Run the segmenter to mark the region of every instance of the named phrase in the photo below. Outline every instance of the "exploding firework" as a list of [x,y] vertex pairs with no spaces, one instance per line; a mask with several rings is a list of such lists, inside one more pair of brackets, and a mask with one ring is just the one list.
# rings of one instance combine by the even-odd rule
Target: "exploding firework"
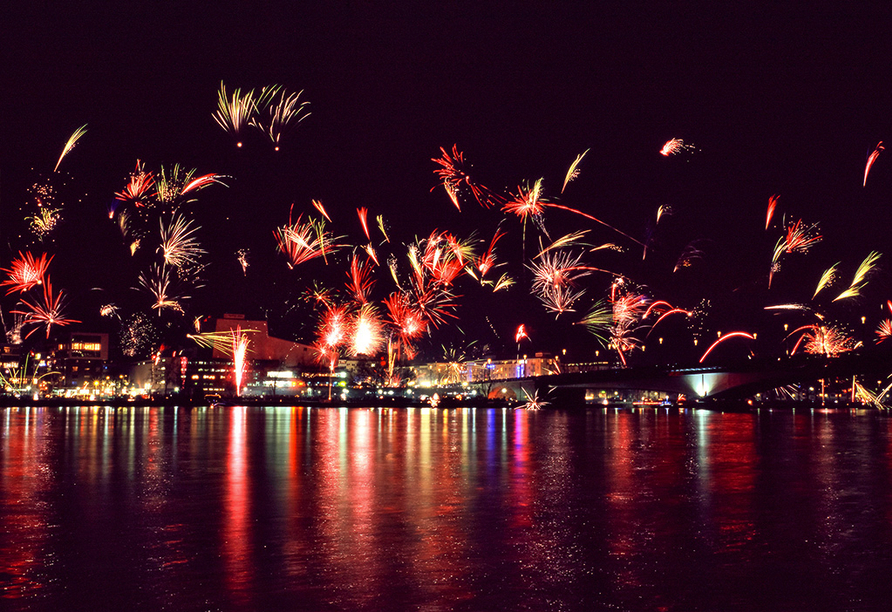
[[666,142],[660,151],[660,154],[666,157],[679,154],[683,152],[696,150],[696,148],[693,144],[685,143],[681,138],[673,138]]
[[488,188],[473,181],[465,169],[466,164],[462,153],[458,151],[457,145],[453,145],[451,154],[441,147],[442,157],[431,159],[441,167],[434,172],[439,178],[450,199],[459,211],[461,210],[460,201],[462,191],[467,189],[478,203],[487,208],[504,199],[489,190]]
[[199,245],[194,234],[199,228],[193,225],[192,221],[188,220],[182,215],[173,215],[166,226],[163,220],[160,221],[161,237],[161,244],[158,250],[162,253],[164,261],[175,268],[182,268],[190,264],[195,265],[201,255],[206,253]]
[[[24,300],[20,301],[25,310],[13,310],[12,313],[24,315],[24,325],[32,324],[45,327],[46,338],[49,339],[52,327],[81,322],[73,319],[67,319],[62,311],[64,303],[63,292],[59,291],[54,297],[50,280],[47,276],[43,285],[43,302]],[[34,328],[25,337],[27,338],[39,328]]]
[[48,267],[53,258],[49,257],[44,253],[37,259],[29,252],[23,253],[19,251],[19,258],[12,261],[9,269],[0,269],[0,271],[7,273],[9,277],[6,281],[0,282],[0,286],[8,286],[7,295],[17,292],[23,293],[38,285],[42,284]]

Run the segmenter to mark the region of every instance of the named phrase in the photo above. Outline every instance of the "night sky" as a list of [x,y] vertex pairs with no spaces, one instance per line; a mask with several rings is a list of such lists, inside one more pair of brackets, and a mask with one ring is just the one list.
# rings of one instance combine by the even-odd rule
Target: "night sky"
[[[689,309],[709,298],[709,329],[755,329],[766,324],[765,304],[808,301],[822,271],[839,260],[842,284],[871,250],[885,253],[864,297],[833,307],[832,316],[847,324],[866,313],[874,328],[892,291],[887,275],[892,171],[892,152],[881,154],[862,188],[865,161],[879,141],[892,145],[891,15],[858,13],[853,8],[765,9],[745,2],[730,10],[685,3],[571,3],[403,3],[327,2],[311,7],[288,3],[230,3],[193,9],[188,3],[26,4],[7,11],[2,27],[4,94],[0,170],[1,267],[30,244],[21,215],[34,179],[51,173],[65,141],[76,128],[88,123],[88,132],[59,167],[65,173],[64,222],[44,249],[56,256],[49,270],[54,285],[69,294],[68,313],[86,329],[116,332],[117,321],[98,317],[99,305],[114,302],[128,312],[146,308],[151,298],[132,289],[146,259],[131,256],[106,208],[140,159],[151,169],[174,163],[232,177],[201,192],[191,210],[210,264],[204,287],[194,289],[183,321],[233,312],[269,319],[272,335],[311,343],[316,323],[300,296],[313,280],[342,289],[348,252],[328,266],[317,260],[291,271],[276,253],[272,232],[293,214],[317,214],[309,202],[320,199],[333,218],[332,229],[356,245],[364,243],[355,208],[384,215],[392,241],[400,245],[439,229],[489,240],[499,223],[508,233],[498,245],[500,259],[519,283],[506,293],[492,294],[464,278],[457,323],[435,332],[423,347],[433,359],[442,344],[478,341],[496,353],[513,353],[516,325],[526,323],[532,336],[523,353],[570,347],[580,359],[594,346],[576,322],[594,298],[604,297],[611,277],[591,275],[577,313],[549,316],[529,294],[527,273],[521,266],[521,222],[467,200],[458,212],[434,176],[439,149],[458,144],[479,182],[502,194],[543,177],[546,198],[598,217],[640,240],[652,240],[645,261],[637,244],[569,212],[548,210],[544,223],[553,238],[576,229],[590,229],[590,243],[616,242],[626,251],[589,254],[588,263],[620,272],[646,287],[651,296]],[[278,153],[258,134],[240,149],[212,120],[221,81],[230,89],[280,84],[309,101],[312,114],[286,137]],[[784,218],[819,224],[824,240],[806,255],[789,256],[767,292],[768,264]],[[695,240],[705,255],[695,266],[672,273],[681,251]],[[694,144],[697,150],[666,158],[658,151],[673,136]],[[559,194],[566,168],[588,148],[577,179]],[[780,195],[774,228],[764,231],[766,205],[773,194]],[[384,298],[393,285],[384,269],[374,295]],[[234,253],[249,248],[251,265],[243,275]],[[662,204],[674,212],[655,226],[656,210]],[[526,248],[535,249],[535,226],[529,225]],[[5,314],[16,305],[12,295],[0,301]]]

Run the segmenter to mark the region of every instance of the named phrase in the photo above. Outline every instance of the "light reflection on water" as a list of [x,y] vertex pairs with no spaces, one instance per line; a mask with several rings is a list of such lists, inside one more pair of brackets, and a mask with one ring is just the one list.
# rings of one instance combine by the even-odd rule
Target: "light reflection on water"
[[505,409],[133,408],[0,408],[0,607],[5,609],[338,610],[422,609],[427,610],[804,610],[887,609],[892,590],[886,578],[892,555],[892,419],[874,412],[795,412],[726,413],[705,411],[585,409],[532,412]]

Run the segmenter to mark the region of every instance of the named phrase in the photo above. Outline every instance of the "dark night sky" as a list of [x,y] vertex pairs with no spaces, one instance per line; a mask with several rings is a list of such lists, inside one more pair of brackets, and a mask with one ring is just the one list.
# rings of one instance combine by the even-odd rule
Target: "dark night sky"
[[[66,203],[65,223],[57,232],[51,275],[72,296],[68,312],[91,327],[113,326],[95,315],[101,302],[142,304],[133,287],[139,272],[105,210],[139,158],[151,169],[170,162],[230,176],[229,186],[203,190],[194,209],[212,263],[206,287],[195,291],[189,315],[237,312],[268,317],[276,335],[309,341],[313,327],[294,299],[312,278],[340,287],[347,266],[312,263],[291,272],[274,252],[273,228],[286,222],[292,201],[296,212],[314,213],[309,200],[320,199],[334,217],[334,230],[360,243],[357,206],[385,216],[398,243],[442,229],[489,239],[501,215],[466,202],[460,214],[437,185],[432,158],[456,143],[469,159],[479,181],[500,192],[544,176],[547,197],[557,197],[565,171],[576,155],[591,147],[578,177],[559,202],[597,216],[642,239],[660,204],[671,206],[675,215],[659,224],[646,262],[632,243],[568,213],[550,210],[545,222],[554,237],[572,229],[592,228],[592,242],[614,241],[630,248],[624,255],[594,255],[590,263],[615,269],[648,286],[653,296],[689,308],[709,296],[716,306],[712,328],[746,327],[765,303],[808,300],[822,270],[839,260],[846,278],[870,250],[887,251],[892,187],[892,158],[881,154],[864,189],[861,184],[866,158],[880,139],[892,143],[891,15],[858,13],[851,8],[761,9],[747,2],[729,10],[699,3],[571,3],[494,2],[424,3],[325,2],[311,8],[291,3],[223,3],[214,8],[186,8],[183,3],[110,3],[106,6],[38,2],[12,9],[3,19],[3,107],[0,203],[3,267],[23,246],[20,208],[36,172],[51,172],[65,139],[84,122],[90,130],[62,164],[72,190],[86,197]],[[275,153],[259,138],[240,150],[211,119],[220,82],[247,89],[278,83],[310,100],[312,113]],[[484,334],[489,320],[510,351],[515,326],[525,321],[535,332],[529,351],[554,350],[581,337],[571,316],[554,321],[519,286],[507,295],[488,296],[472,287],[465,292],[460,321],[470,334]],[[778,214],[820,223],[824,242],[780,272],[769,296],[763,288],[777,232],[764,232],[766,201],[780,193]],[[892,293],[882,271],[865,301],[837,313],[843,319],[864,307],[872,319]],[[520,223],[506,218],[502,255],[520,278]],[[684,245],[703,239],[707,256],[700,265],[675,275],[671,270]],[[697,145],[694,153],[665,159],[658,149],[673,136]],[[250,247],[253,265],[243,277],[233,252]],[[591,298],[603,296],[609,278],[589,277]],[[431,343],[445,342],[455,333],[443,330]],[[382,274],[378,295],[391,287]]]

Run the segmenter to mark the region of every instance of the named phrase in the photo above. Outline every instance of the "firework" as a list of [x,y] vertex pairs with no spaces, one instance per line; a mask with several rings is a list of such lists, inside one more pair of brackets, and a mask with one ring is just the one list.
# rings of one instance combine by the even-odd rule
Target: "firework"
[[841,353],[853,350],[860,345],[841,327],[828,324],[812,324],[798,328],[789,334],[788,338],[796,334],[802,333],[789,354],[794,355],[799,347],[803,346],[806,353],[828,357],[835,357]]
[[332,253],[342,245],[336,243],[342,236],[335,237],[325,229],[324,221],[310,218],[304,223],[301,215],[296,222],[277,229],[274,233],[279,250],[287,257],[289,268],[293,268],[307,261],[320,257],[326,258],[327,253]]
[[30,252],[23,253],[19,251],[19,258],[12,260],[9,269],[0,269],[0,272],[5,272],[10,276],[6,281],[0,282],[0,286],[8,286],[7,295],[17,292],[23,293],[38,285],[42,284],[48,267],[54,256],[47,258],[47,254],[42,254],[39,258],[35,258]]
[[518,326],[515,335],[515,342],[519,344],[521,340],[525,339],[529,340],[529,337],[526,331],[524,323]]
[[54,169],[54,172],[56,172],[64,157],[74,148],[78,141],[86,132],[87,123],[76,130],[71,136],[66,143]]
[[237,259],[243,271],[243,274],[246,275],[247,268],[250,266],[248,259],[249,251],[246,249],[239,249],[236,253]]
[[647,308],[647,297],[639,293],[624,278],[617,278],[611,286],[609,298],[612,313],[612,322],[609,329],[610,333],[610,344],[617,352],[624,367],[627,366],[626,353],[630,353],[639,346],[639,342],[633,335],[637,330]]
[[26,218],[32,231],[42,243],[58,224],[61,219],[61,209],[55,208],[40,208],[36,214]]
[[100,307],[100,316],[107,317],[117,317],[120,321],[119,307],[114,304],[106,304]]
[[837,296],[833,301],[859,296],[862,288],[866,285],[869,275],[874,269],[876,262],[881,256],[881,254],[872,250],[858,267],[851,283],[849,287]]
[[822,237],[817,231],[818,223],[805,227],[800,219],[788,226],[786,234],[780,237],[776,243],[772,258],[772,263],[769,275],[769,288],[774,275],[779,268],[780,260],[783,254],[798,253],[805,253],[815,244],[821,241]]
[[[263,118],[255,117],[251,119],[251,124],[267,135],[274,145],[275,150],[278,151],[282,135],[302,121],[311,114],[308,109],[309,102],[298,102],[303,91],[286,95],[286,91],[280,91],[280,86],[272,86],[263,90],[255,107],[259,115],[263,114]],[[273,103],[272,99],[278,93],[279,100]]]
[[553,312],[558,316],[564,312],[573,312],[573,304],[585,293],[585,289],[576,289],[579,279],[589,274],[591,270],[586,266],[580,265],[581,254],[574,255],[567,251],[548,251],[527,267],[533,274],[531,289],[536,296],[548,311]]
[[156,299],[150,308],[157,309],[159,316],[164,309],[172,310],[182,314],[184,312],[181,304],[181,300],[188,299],[188,296],[175,296],[170,294],[173,284],[173,280],[170,269],[164,264],[154,264],[149,272],[139,274],[139,284],[151,294]]
[[198,258],[207,252],[200,248],[194,234],[200,228],[192,226],[192,222],[181,215],[174,215],[166,226],[160,219],[161,239],[161,244],[157,251],[162,253],[164,261],[175,268],[182,268],[189,264],[197,264]]
[[866,163],[863,180],[863,186],[866,186],[866,182],[870,171],[873,164],[874,164],[880,153],[884,148],[882,145],[882,141],[880,141],[871,154],[870,154]]
[[324,207],[320,201],[316,200],[311,200],[312,204],[323,216],[327,220],[330,222],[332,221],[329,215]]
[[[145,205],[145,201],[150,198],[155,196],[148,191],[154,186],[154,177],[153,173],[145,171],[143,162],[137,160],[135,170],[131,173],[129,182],[121,192],[115,193],[115,197],[122,202],[131,202],[138,206]],[[110,218],[114,215],[112,211]]]
[[526,400],[522,407],[527,410],[539,410],[550,404],[549,402],[541,400],[538,396],[538,390],[535,390],[531,396],[524,388],[523,390]]
[[347,284],[348,290],[352,293],[355,300],[358,304],[364,304],[368,303],[370,294],[375,282],[371,275],[372,270],[370,266],[365,265],[354,255],[351,260],[351,266],[348,275],[350,280]]
[[[21,304],[28,310],[13,310],[12,313],[24,315],[24,325],[33,324],[45,327],[47,340],[49,339],[51,331],[53,325],[60,326],[81,322],[73,319],[66,319],[62,311],[64,303],[62,290],[54,296],[49,276],[47,276],[43,285],[43,302],[22,300]],[[27,334],[26,338],[35,332],[37,327]]]
[[218,110],[213,114],[213,118],[222,129],[237,139],[237,146],[241,148],[242,144],[240,137],[241,132],[250,120],[255,110],[255,104],[253,98],[253,89],[243,95],[240,89],[235,89],[230,97],[226,91],[225,84],[221,82],[218,94]]
[[565,176],[561,191],[563,193],[568,183],[574,180],[579,176],[579,170],[578,166],[590,149],[588,149],[578,156],[570,166]]
[[837,262],[831,266],[831,267],[824,271],[817,285],[812,300],[824,289],[832,285],[835,280],[836,280],[837,276],[836,272],[837,268],[841,262]]
[[491,192],[486,186],[479,185],[472,181],[469,175],[465,170],[465,161],[462,153],[458,151],[457,145],[453,145],[451,154],[441,147],[442,156],[431,160],[441,167],[433,172],[438,176],[451,201],[460,212],[460,197],[462,189],[467,189],[478,203],[487,208],[493,204],[502,200],[502,198]]
[[238,326],[231,333],[231,342],[233,361],[233,369],[236,392],[236,396],[241,397],[241,390],[245,375],[247,363],[246,359],[247,353],[250,343],[249,337],[242,332],[241,328]]
[[746,332],[739,331],[733,332],[723,335],[712,344],[704,353],[698,362],[702,364],[715,347],[729,339],[733,338],[742,337],[752,340],[756,339],[753,335]]
[[367,221],[368,209],[364,207],[359,207],[361,208],[357,208],[357,212],[362,228],[367,240],[370,240],[370,236]]
[[769,198],[767,210],[766,219],[765,229],[768,229],[779,199],[779,195],[775,194]]
[[879,323],[876,333],[878,337],[877,342],[878,343],[882,342],[892,337],[892,320],[886,319]]
[[506,234],[500,230],[497,229],[486,251],[480,255],[476,262],[476,267],[480,274],[481,279],[486,275],[488,271],[496,267],[495,263],[496,259],[494,248],[499,239]]
[[358,356],[362,355],[367,356],[376,354],[382,346],[382,322],[374,306],[370,304],[363,304],[360,308],[352,322],[352,338],[351,353]]
[[673,138],[666,142],[660,151],[660,154],[666,157],[679,154],[685,151],[689,151],[696,150],[696,148],[693,144],[685,143],[681,138]]
[[198,191],[212,184],[220,184],[225,186],[222,179],[227,178],[223,175],[207,174],[195,178],[196,169],[187,170],[177,163],[167,169],[162,165],[155,184],[157,200],[161,203],[175,207],[194,200],[181,201],[182,197],[191,192]]
[[390,242],[389,236],[388,236],[383,217],[383,215],[376,215],[376,222],[379,229],[383,236],[386,243]]

